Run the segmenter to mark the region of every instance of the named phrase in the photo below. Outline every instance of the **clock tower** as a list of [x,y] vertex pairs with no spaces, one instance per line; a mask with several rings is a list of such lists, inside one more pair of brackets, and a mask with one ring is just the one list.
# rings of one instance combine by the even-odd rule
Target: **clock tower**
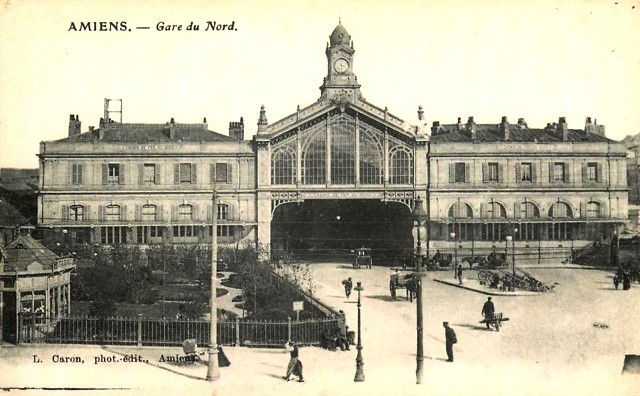
[[328,69],[327,74],[320,89],[322,99],[332,99],[337,100],[340,96],[344,101],[345,96],[352,100],[361,96],[359,89],[361,85],[357,83],[357,78],[353,72],[353,56],[355,52],[350,35],[340,22],[330,35],[330,40],[325,51],[327,59],[327,65]]

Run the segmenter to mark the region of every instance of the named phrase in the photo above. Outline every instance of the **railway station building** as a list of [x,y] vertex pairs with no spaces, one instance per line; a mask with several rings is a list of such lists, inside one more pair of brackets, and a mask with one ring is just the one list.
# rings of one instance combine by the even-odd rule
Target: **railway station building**
[[584,126],[573,130],[562,116],[542,128],[530,128],[522,117],[515,122],[499,116],[487,123],[477,123],[473,117],[428,125],[421,107],[414,122],[408,122],[364,99],[355,72],[355,52],[350,35],[341,23],[332,32],[325,50],[328,71],[321,84],[319,100],[270,124],[265,106],[257,112],[257,126],[246,126],[253,139],[245,139],[245,120],[232,121],[226,134],[209,131],[206,121],[186,124],[173,121],[151,124],[134,124],[113,120],[105,99],[105,113],[98,127],[82,132],[79,116],[70,115],[68,135],[59,140],[40,143],[38,225],[53,237],[66,237],[75,243],[106,244],[142,244],[165,243],[209,244],[214,231],[221,247],[260,243],[273,251],[328,258],[361,246],[373,248],[374,264],[392,264],[399,257],[415,254],[417,239],[411,212],[418,197],[422,199],[430,218],[422,234],[422,251],[451,253],[457,256],[485,255],[493,251],[515,251],[519,260],[536,263],[569,259],[572,251],[595,241],[609,238],[623,226],[628,213],[625,149],[621,143],[606,138],[603,126],[587,117]]

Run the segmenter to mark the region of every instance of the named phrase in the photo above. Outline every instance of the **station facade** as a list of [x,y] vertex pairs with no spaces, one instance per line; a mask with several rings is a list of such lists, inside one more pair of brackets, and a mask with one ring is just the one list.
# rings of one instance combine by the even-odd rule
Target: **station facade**
[[539,129],[529,128],[523,118],[512,124],[504,117],[496,124],[476,124],[473,117],[450,124],[427,125],[421,107],[416,121],[410,124],[364,99],[354,69],[354,50],[350,35],[340,23],[332,32],[326,48],[327,69],[317,101],[272,124],[268,122],[266,109],[262,106],[253,140],[244,140],[244,120],[229,123],[229,135],[209,131],[205,120],[201,123],[128,124],[112,120],[107,108],[98,128],[82,132],[78,116],[70,116],[68,137],[41,143],[38,226],[77,243],[104,244],[211,243],[214,215],[219,245],[259,243],[274,250],[354,249],[366,244],[385,251],[384,257],[412,253],[416,247],[411,211],[418,196],[425,201],[430,218],[423,237],[423,251],[445,250],[461,257],[506,249],[507,235],[523,260],[538,262],[561,259],[575,249],[599,239],[610,237],[626,221],[628,196],[624,145],[606,138],[603,127],[587,119],[584,129],[569,129],[564,117]]

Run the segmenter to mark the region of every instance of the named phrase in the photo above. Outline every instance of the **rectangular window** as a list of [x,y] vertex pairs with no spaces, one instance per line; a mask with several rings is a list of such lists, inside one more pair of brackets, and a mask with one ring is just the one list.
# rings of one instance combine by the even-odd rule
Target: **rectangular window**
[[108,170],[107,178],[107,182],[110,184],[118,184],[120,179],[120,169],[119,164],[108,164],[107,170]]
[[586,168],[586,172],[585,181],[588,182],[598,182],[597,167],[597,163],[592,162],[588,162]]
[[521,163],[520,170],[521,172],[520,177],[520,181],[523,182],[531,182],[533,181],[532,172],[532,163]]
[[179,165],[179,182],[182,183],[191,183],[191,171],[192,173],[191,164],[189,163],[182,163],[180,164]]
[[136,230],[137,236],[137,242],[140,243],[148,243],[147,231],[147,227],[141,226],[139,227],[135,227],[138,229]]
[[486,169],[487,172],[486,177],[486,181],[489,182],[498,182],[498,163],[488,163]]
[[142,216],[142,220],[147,221],[155,221],[156,219],[156,208],[158,208],[154,205],[143,205],[142,208],[141,212]]
[[108,221],[119,221],[120,219],[120,206],[116,205],[108,205],[105,210],[105,219]]
[[227,183],[228,181],[228,164],[226,163],[216,163],[215,166],[215,180],[216,182],[220,182]]
[[155,164],[144,164],[143,169],[143,183],[148,184],[155,184],[156,182],[156,168]]
[[75,185],[79,185],[83,184],[82,169],[82,164],[72,164],[72,184]]
[[70,213],[69,211],[70,216],[70,220],[77,221],[83,221],[84,217],[84,207],[82,206],[76,205],[70,207]]
[[160,226],[150,226],[149,229],[149,236],[152,237],[162,237],[162,231]]
[[224,204],[218,204],[217,209],[217,218],[225,220],[229,218],[229,210],[228,205]]
[[466,179],[466,167],[465,163],[455,163],[454,176],[454,182],[459,183],[464,183]]
[[[218,225],[217,228],[217,234],[215,234],[219,237],[233,237],[235,234],[235,226],[223,225]],[[212,229],[212,227],[209,227],[209,232],[211,235]]]
[[101,227],[100,232],[101,230],[101,244],[115,244],[126,243],[126,227]]
[[183,225],[179,226],[173,226],[173,236],[176,237],[191,237],[196,236],[196,233],[193,225]]
[[566,172],[565,168],[565,164],[561,162],[557,162],[553,164],[553,170],[552,181],[555,182],[564,182],[566,177],[565,172]]

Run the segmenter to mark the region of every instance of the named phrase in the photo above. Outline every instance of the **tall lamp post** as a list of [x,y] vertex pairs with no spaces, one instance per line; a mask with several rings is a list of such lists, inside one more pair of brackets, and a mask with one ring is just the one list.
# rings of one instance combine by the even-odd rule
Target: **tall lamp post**
[[422,278],[424,274],[423,272],[421,244],[421,236],[420,231],[422,222],[426,220],[428,216],[423,207],[422,203],[422,199],[418,196],[415,201],[412,213],[412,217],[417,227],[417,239],[416,260],[417,302],[416,306],[417,312],[417,342],[416,365],[416,384],[422,384],[424,355],[423,342],[423,297]]
[[211,285],[210,308],[210,334],[209,357],[208,368],[206,376],[206,381],[213,381],[219,377],[218,357],[217,334],[217,316],[216,293],[217,269],[217,194],[214,189],[212,199],[212,226],[211,267]]
[[456,274],[456,269],[458,264],[457,253],[457,244],[455,239],[456,235],[456,233],[451,231],[450,236],[454,244],[454,264],[453,268],[454,272],[454,279],[457,275]]
[[515,291],[515,286],[514,281],[516,276],[515,257],[515,235],[518,231],[518,229],[513,227],[512,231],[512,235],[507,235],[506,238],[505,252],[507,249],[508,242],[512,242],[512,281],[510,287],[511,291]]
[[365,376],[363,370],[363,366],[364,364],[361,351],[362,350],[361,333],[361,293],[364,289],[362,286],[361,282],[357,282],[355,289],[358,293],[357,308],[358,317],[357,315],[358,336],[357,345],[356,371],[354,379],[354,382],[365,382]]

